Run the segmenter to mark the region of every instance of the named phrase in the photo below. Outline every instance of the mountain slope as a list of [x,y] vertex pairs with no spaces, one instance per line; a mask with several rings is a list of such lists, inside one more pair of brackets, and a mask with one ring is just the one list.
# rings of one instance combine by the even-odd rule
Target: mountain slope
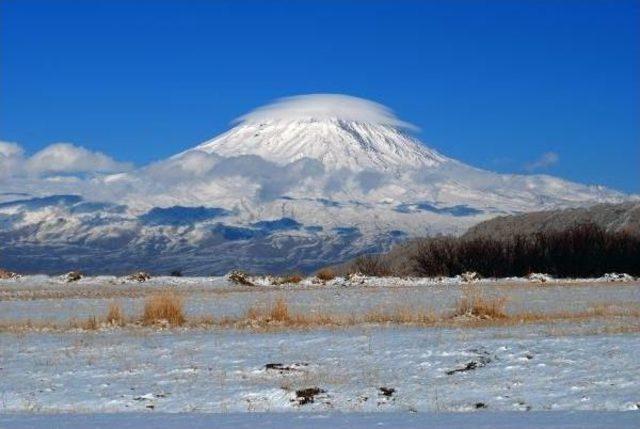
[[164,272],[178,268],[189,274],[219,274],[236,267],[257,271],[309,270],[368,252],[380,252],[407,238],[442,233],[459,234],[478,222],[506,214],[625,201],[629,196],[602,187],[581,185],[548,176],[501,175],[468,166],[427,147],[410,134],[411,125],[398,120],[388,109],[373,102],[334,94],[290,98],[245,115],[233,129],[190,150],[145,167],[109,174],[49,174],[34,177],[32,173],[14,168],[12,176],[0,183],[0,265],[23,271],[60,271],[75,268],[103,272],[125,272],[136,268]]
[[599,204],[594,206],[528,213],[511,216],[502,216],[483,222],[472,227],[464,234],[464,238],[476,238],[485,237],[504,238],[512,236],[517,232],[521,234],[530,234],[551,231],[562,231],[579,224],[592,223],[599,226],[607,231],[620,231],[635,235],[640,235],[640,202],[628,202],[620,204]]

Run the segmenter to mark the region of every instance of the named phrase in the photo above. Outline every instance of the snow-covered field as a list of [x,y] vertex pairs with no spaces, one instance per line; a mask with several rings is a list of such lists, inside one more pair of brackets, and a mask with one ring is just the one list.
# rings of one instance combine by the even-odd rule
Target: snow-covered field
[[[168,412],[335,411],[351,412],[362,411],[448,412],[454,411],[597,410],[626,411],[639,409],[640,375],[640,336],[634,335],[555,335],[548,325],[522,328],[501,328],[470,330],[394,328],[261,334],[223,331],[191,332],[119,332],[7,335],[0,336],[2,371],[0,396],[3,412],[85,412],[163,411]],[[307,402],[296,391],[307,388],[321,389]],[[283,364],[270,370],[266,364]]]
[[[52,332],[34,330],[0,332],[0,427],[156,427],[347,427],[416,427],[637,427],[640,420],[640,321],[634,317],[607,317],[490,327],[420,327],[369,324],[338,329],[282,330],[271,332],[215,328],[115,328],[93,331],[71,330]],[[338,312],[359,312],[382,305],[413,305],[443,310],[454,306],[464,284],[460,279],[426,280],[365,278],[314,284],[308,279],[297,285],[232,286],[225,278],[157,278],[141,284],[103,276],[69,284],[57,278],[40,276],[0,281],[0,313],[5,320],[57,320],[103,314],[109,302],[119,300],[128,314],[139,312],[145,297],[157,290],[173,290],[185,296],[187,316],[240,314],[250,305],[284,296],[296,311],[312,312],[330,308]],[[640,308],[640,284],[637,280],[613,282],[598,281],[538,282],[519,279],[473,283],[489,295],[507,296],[509,311],[576,311],[600,304]],[[218,416],[171,413],[222,413]],[[256,417],[242,413],[255,411],[267,412]],[[341,414],[386,412],[381,414]]]
[[304,414],[280,413],[180,414],[146,413],[71,415],[18,415],[0,416],[0,426],[8,428],[21,428],[30,429],[38,427],[48,428],[83,429],[87,428],[100,429],[110,429],[114,428],[131,429],[161,428],[166,429],[204,429],[219,428],[242,429],[280,429],[284,428],[325,429],[345,428],[360,429],[377,427],[399,429],[410,428],[449,429],[453,428],[460,429],[599,429],[603,428],[634,429],[638,427],[639,418],[636,413],[622,413],[579,411],[577,412],[539,412],[521,413],[517,412],[465,414],[461,413],[342,413]]

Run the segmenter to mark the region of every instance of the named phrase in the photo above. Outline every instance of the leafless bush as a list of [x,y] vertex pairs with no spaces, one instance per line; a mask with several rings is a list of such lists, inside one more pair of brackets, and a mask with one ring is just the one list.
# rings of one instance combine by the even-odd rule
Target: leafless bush
[[251,281],[249,279],[249,275],[244,272],[236,270],[234,270],[228,274],[228,279],[233,283],[239,285],[250,286],[254,286],[255,284]]
[[351,272],[357,272],[369,276],[383,277],[393,275],[390,264],[383,255],[364,255],[359,257],[351,264],[350,269]]
[[470,239],[450,237],[441,237],[419,240],[405,256],[412,265],[415,274],[425,276],[451,276],[469,272],[476,272],[483,277],[525,276],[533,272],[546,273],[556,277],[596,277],[611,272],[622,272],[634,275],[640,275],[640,237],[623,232],[608,232],[594,224],[583,224],[561,231],[552,231],[523,235],[517,235],[503,239],[487,238],[476,238]]
[[318,279],[324,281],[328,281],[333,280],[336,276],[335,272],[330,268],[324,268],[317,271],[316,276]]
[[9,271],[5,269],[0,268],[0,279],[12,279],[18,277],[20,276],[17,273]]

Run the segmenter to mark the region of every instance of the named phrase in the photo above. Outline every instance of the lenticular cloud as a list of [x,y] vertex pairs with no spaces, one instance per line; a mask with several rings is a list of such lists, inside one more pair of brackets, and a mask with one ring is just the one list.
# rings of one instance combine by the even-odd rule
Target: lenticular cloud
[[277,100],[273,103],[256,109],[236,119],[234,123],[251,123],[278,120],[323,119],[337,119],[394,126],[399,128],[418,129],[413,125],[397,118],[392,110],[381,104],[356,97],[337,94],[310,94],[283,98]]

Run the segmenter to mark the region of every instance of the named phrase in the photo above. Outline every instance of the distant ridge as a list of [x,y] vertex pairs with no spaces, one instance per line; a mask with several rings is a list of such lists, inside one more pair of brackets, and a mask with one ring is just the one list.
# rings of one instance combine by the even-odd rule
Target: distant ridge
[[589,207],[573,208],[557,210],[533,212],[524,214],[497,217],[480,223],[470,228],[462,237],[467,238],[478,238],[482,237],[505,238],[517,233],[522,234],[564,230],[578,224],[593,223],[608,231],[618,232],[623,231],[636,235],[640,235],[640,201],[617,204],[599,204]]

